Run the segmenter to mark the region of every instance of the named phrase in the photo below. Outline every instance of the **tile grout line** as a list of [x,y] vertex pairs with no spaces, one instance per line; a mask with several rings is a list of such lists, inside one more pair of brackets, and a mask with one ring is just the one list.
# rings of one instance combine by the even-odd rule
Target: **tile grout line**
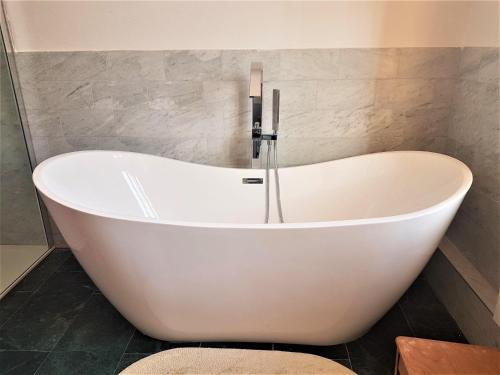
[[83,304],[81,309],[70,321],[67,327],[50,350],[49,355],[54,352],[58,352],[54,350],[57,346],[58,344],[65,335],[72,324],[81,313],[82,311],[85,307],[88,302],[89,302],[93,295],[93,293],[91,293],[89,297],[87,299]]
[[353,369],[352,362],[349,350],[347,344],[344,344],[346,350],[350,368],[351,368],[352,371]]
[[51,351],[49,351],[48,353],[47,351],[45,358],[41,361],[39,365],[34,372],[33,375],[36,375],[40,369],[41,369],[43,364],[47,361],[48,356],[50,355]]
[[124,347],[123,351],[121,355],[116,364],[113,374],[116,374],[118,367],[120,364],[125,355],[130,353],[126,353],[128,347],[134,336],[137,330],[134,326],[134,329],[133,329],[129,339]]

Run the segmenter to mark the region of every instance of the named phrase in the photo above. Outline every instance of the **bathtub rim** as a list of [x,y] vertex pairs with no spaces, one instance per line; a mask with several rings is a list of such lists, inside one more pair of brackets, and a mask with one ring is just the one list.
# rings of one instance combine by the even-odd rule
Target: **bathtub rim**
[[327,221],[320,221],[285,223],[216,223],[189,221],[181,221],[112,214],[77,204],[55,196],[41,179],[44,167],[55,160],[72,155],[90,153],[118,153],[140,155],[153,158],[166,159],[177,163],[200,166],[204,168],[239,170],[254,170],[250,168],[238,168],[207,165],[178,160],[150,154],[126,151],[108,150],[85,150],[65,153],[53,156],[38,164],[32,174],[33,183],[41,195],[65,207],[88,214],[108,219],[184,227],[231,229],[296,229],[319,228],[337,227],[388,223],[408,220],[434,213],[450,203],[463,198],[472,185],[473,177],[471,170],[465,163],[453,157],[444,154],[427,151],[410,150],[406,151],[388,151],[365,154],[305,165],[284,167],[279,169],[300,169],[315,165],[328,164],[338,161],[380,154],[431,154],[438,157],[451,159],[455,163],[462,167],[463,177],[462,183],[455,192],[441,202],[420,210],[397,215],[359,219],[354,219]]

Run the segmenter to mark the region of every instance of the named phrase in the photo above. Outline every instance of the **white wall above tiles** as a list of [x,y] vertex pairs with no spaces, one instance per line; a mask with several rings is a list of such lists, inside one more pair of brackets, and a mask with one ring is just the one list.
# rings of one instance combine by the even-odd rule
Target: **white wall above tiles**
[[499,42],[498,1],[331,1],[327,2],[305,1],[267,1],[261,2],[193,1],[17,1],[4,1],[16,51],[140,50],[199,49],[285,49],[330,48],[426,47],[497,46]]

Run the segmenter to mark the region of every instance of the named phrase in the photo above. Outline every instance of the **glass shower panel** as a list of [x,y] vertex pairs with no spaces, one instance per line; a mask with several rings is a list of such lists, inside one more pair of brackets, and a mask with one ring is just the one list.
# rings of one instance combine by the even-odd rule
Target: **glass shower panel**
[[12,82],[3,36],[0,35],[0,178],[0,297],[42,256],[47,252],[48,246],[43,223],[37,198],[31,178],[31,166]]

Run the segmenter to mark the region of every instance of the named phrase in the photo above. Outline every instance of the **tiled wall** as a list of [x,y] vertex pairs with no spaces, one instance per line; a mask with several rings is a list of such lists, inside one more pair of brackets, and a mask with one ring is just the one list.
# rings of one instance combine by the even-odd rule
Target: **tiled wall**
[[449,153],[463,161],[471,168],[474,175],[474,182],[465,200],[448,233],[453,242],[465,252],[467,256],[494,288],[500,288],[500,138],[499,125],[499,48],[465,48],[461,54],[460,69],[454,97],[452,117],[449,128]]
[[409,49],[358,49],[254,51],[244,50],[205,51],[77,52],[19,53],[16,58],[38,161],[63,152],[85,149],[115,149],[145,152],[184,160],[217,165],[245,167],[249,165],[250,102],[248,96],[249,65],[253,61],[263,61],[265,82],[264,95],[265,127],[269,126],[271,89],[281,88],[281,111],[280,162],[282,166],[312,163],[371,152],[395,149],[423,149],[444,151],[454,82],[458,69],[460,50],[456,48],[413,48]]

